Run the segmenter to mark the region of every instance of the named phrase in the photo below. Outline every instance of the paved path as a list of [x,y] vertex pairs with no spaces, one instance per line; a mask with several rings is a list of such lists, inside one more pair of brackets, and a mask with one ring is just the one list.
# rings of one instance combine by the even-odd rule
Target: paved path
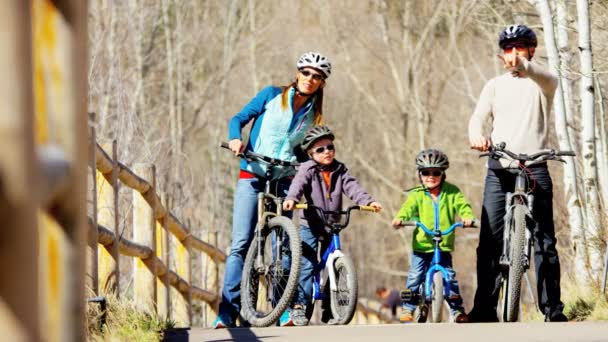
[[522,342],[528,341],[541,342],[608,342],[608,322],[585,322],[577,323],[522,323],[462,324],[458,325],[446,323],[436,324],[416,324],[402,325],[396,324],[374,325],[326,326],[255,328],[224,329],[216,330],[197,328],[191,330],[189,340],[193,342],[204,341],[226,342],[233,341],[257,341],[280,342],[285,341],[320,342],[324,341],[341,342],[368,341],[378,342],[391,341],[410,342],[442,341],[451,342],[455,341]]

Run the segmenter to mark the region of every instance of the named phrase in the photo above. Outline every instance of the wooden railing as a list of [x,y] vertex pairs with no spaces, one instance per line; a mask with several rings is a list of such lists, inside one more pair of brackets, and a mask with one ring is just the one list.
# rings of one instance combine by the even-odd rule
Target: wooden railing
[[[200,300],[208,304],[208,316],[217,310],[219,285],[218,280],[219,265],[225,262],[227,256],[214,245],[217,241],[210,243],[196,237],[190,233],[189,229],[172,214],[155,189],[155,174],[153,165],[139,164],[134,166],[135,172],[118,161],[115,155],[116,143],[105,144],[106,149],[114,151],[112,158],[97,142],[91,150],[92,171],[95,182],[93,189],[94,209],[89,221],[91,228],[89,250],[89,262],[90,285],[96,295],[112,292],[118,296],[121,292],[120,279],[119,254],[135,258],[133,270],[133,299],[138,307],[149,312],[153,312],[176,322],[178,326],[190,326],[192,321],[192,300]],[[132,189],[132,221],[133,241],[127,239],[122,235],[126,228],[118,225],[119,220],[118,191],[119,183]],[[193,285],[191,280],[192,264],[192,253],[200,253],[206,266],[206,284],[201,287]],[[210,240],[217,240],[214,234],[210,234]],[[96,137],[93,128],[91,138]],[[98,244],[104,247],[98,249]]]

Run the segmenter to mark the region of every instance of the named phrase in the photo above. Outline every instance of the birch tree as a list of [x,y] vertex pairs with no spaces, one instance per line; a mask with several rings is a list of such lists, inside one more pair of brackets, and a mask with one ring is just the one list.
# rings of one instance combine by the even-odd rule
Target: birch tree
[[602,256],[599,249],[599,243],[602,236],[599,219],[600,207],[598,191],[595,128],[595,103],[593,77],[593,60],[592,60],[589,4],[587,0],[577,0],[578,41],[581,70],[580,91],[582,126],[582,149],[585,202],[587,237],[590,243],[589,250],[591,272],[597,282],[603,266]]
[[[564,87],[566,83],[564,75],[564,69],[560,67],[560,58],[556,44],[552,15],[548,0],[532,0],[531,3],[535,5],[540,15],[544,30],[544,37],[549,63],[550,70],[559,76],[558,81],[558,87],[555,94],[553,104],[555,116],[555,127],[560,149],[569,151],[573,150],[569,137],[566,119],[566,115],[567,107],[565,103],[566,97]],[[581,202],[578,193],[576,181],[577,177],[576,173],[574,157],[569,157],[564,167],[564,176],[563,178],[570,224],[570,234],[574,256],[574,273],[575,277],[581,277],[584,279],[576,279],[585,283],[588,278],[586,245],[585,242],[585,232],[583,228],[583,220],[581,208]],[[564,43],[564,37],[560,37],[560,42],[567,46],[567,37]]]

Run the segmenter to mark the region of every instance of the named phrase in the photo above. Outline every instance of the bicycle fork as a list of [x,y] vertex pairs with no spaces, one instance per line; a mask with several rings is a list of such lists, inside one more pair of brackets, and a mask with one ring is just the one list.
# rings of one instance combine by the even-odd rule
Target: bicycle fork
[[[511,265],[510,243],[511,237],[511,230],[514,225],[513,222],[513,215],[514,201],[516,200],[524,202],[526,206],[526,217],[530,219],[533,222],[532,210],[534,201],[534,194],[526,194],[524,198],[522,194],[514,194],[509,191],[506,195],[506,213],[503,220],[504,224],[503,233],[503,244],[502,253],[499,262],[500,265],[504,267],[510,267]],[[530,227],[526,223],[525,238],[526,242],[524,251],[525,259],[524,267],[528,269],[530,265],[529,262],[531,256],[532,236]],[[513,199],[514,196],[520,197],[517,199]],[[523,200],[525,198],[525,203]]]

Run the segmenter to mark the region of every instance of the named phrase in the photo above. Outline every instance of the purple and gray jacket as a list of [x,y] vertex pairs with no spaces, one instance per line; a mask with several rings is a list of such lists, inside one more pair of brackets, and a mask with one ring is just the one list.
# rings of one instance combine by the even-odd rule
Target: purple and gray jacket
[[[306,202],[330,211],[338,211],[342,210],[342,194],[344,194],[358,205],[368,205],[375,201],[359,184],[354,176],[349,174],[348,170],[344,164],[336,160],[323,169],[330,171],[330,188],[328,189],[321,174],[321,167],[313,159],[301,164],[296,175],[293,180],[289,189],[286,200],[294,200],[297,204],[302,196],[305,198]],[[322,221],[317,211],[313,209],[308,209],[300,212],[299,217],[300,224],[310,227],[314,231],[325,231]]]

